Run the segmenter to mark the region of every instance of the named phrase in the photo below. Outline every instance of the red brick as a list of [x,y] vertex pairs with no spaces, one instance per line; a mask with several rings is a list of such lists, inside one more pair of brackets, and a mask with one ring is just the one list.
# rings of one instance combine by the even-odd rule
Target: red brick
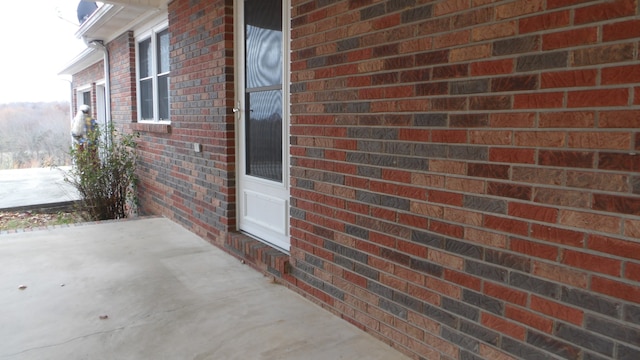
[[558,259],[558,247],[534,242],[526,240],[514,238],[510,240],[510,244],[509,248],[514,251],[519,253],[554,261]]
[[509,18],[521,16],[527,14],[535,13],[543,10],[544,4],[544,0],[519,0],[502,5],[496,6],[496,18],[499,19]]
[[587,248],[593,250],[608,254],[630,259],[640,260],[640,243],[638,242],[630,241],[597,235],[590,235],[587,244]]
[[494,247],[499,248],[506,248],[507,236],[502,234],[498,234],[494,232],[470,228],[465,228],[465,239],[473,242]]
[[522,203],[512,202],[508,204],[508,215],[516,217],[528,219],[545,222],[555,223],[557,219],[558,215],[558,209],[540,206]]
[[587,288],[588,276],[585,272],[544,262],[535,261],[533,264],[533,274],[548,279],[575,287],[586,289]]
[[574,29],[547,34],[542,36],[542,49],[546,51],[556,49],[573,47],[581,45],[591,44],[597,42],[598,31],[598,27],[592,27],[588,28],[584,28]]
[[617,217],[584,212],[567,210],[561,210],[560,212],[559,223],[564,225],[576,227],[582,229],[589,229],[602,232],[615,233],[619,233],[621,229],[621,219]]
[[593,209],[596,210],[619,213],[633,215],[640,214],[640,197],[635,197],[619,196],[599,194],[593,194]]
[[628,16],[632,16],[636,15],[637,5],[634,0],[615,0],[613,1],[607,1],[591,6],[576,8],[574,16],[574,23],[578,24],[608,20]]
[[414,285],[410,283],[408,286],[408,293],[409,295],[427,302],[434,305],[440,305],[440,295],[437,293],[419,286]]
[[558,108],[563,107],[564,97],[564,93],[560,92],[552,92],[548,93],[540,93],[522,94],[518,94],[514,95],[514,109],[535,109]]
[[631,262],[625,264],[625,278],[635,281],[640,282],[640,264],[638,263],[629,263]]
[[536,116],[534,113],[527,112],[523,113],[494,113],[490,114],[490,126],[494,128],[500,128],[504,127],[511,128],[533,128],[536,120]]
[[591,111],[578,111],[574,112],[551,112],[541,113],[539,116],[539,128],[593,128],[595,125],[595,112]]
[[514,304],[522,306],[526,306],[528,295],[524,292],[489,282],[485,282],[483,291],[485,294],[495,298],[501,299]]
[[541,74],[541,88],[563,88],[570,87],[591,86],[595,87],[598,73],[596,69],[589,69],[585,70],[576,70],[556,72],[549,72]]
[[467,143],[467,131],[463,130],[433,130],[431,133],[432,139],[431,137],[432,142],[437,143]]
[[535,163],[535,149],[508,148],[491,148],[489,151],[489,160],[495,162],[518,163],[532,164]]
[[538,164],[542,165],[567,167],[590,168],[594,168],[594,153],[581,151],[562,151],[540,150],[538,153]]
[[584,315],[583,311],[567,306],[533,295],[532,294],[530,308],[535,311],[538,311],[558,319],[566,321],[578,325],[582,325]]
[[621,276],[621,266],[622,262],[618,260],[570,250],[563,250],[562,263],[575,267],[576,267],[591,271],[598,272],[614,276]]
[[556,11],[558,12],[544,13],[540,15],[533,16],[519,20],[519,33],[521,34],[564,27],[570,24],[570,11]]
[[640,20],[635,19],[613,23],[608,23],[603,25],[603,41],[608,42],[617,40],[635,38],[640,37]]
[[461,11],[469,8],[469,2],[465,0],[445,0],[434,5],[433,12],[435,16],[439,16],[452,13]]
[[516,339],[524,340],[526,333],[526,329],[523,327],[511,322],[490,314],[488,313],[482,313],[481,323],[487,327]]
[[551,333],[553,326],[553,320],[539,315],[524,309],[507,304],[505,308],[505,316],[508,318],[532,327],[546,333]]
[[459,193],[455,193],[436,190],[427,190],[428,202],[433,202],[461,207],[463,203],[463,195]]
[[467,274],[449,269],[444,269],[444,279],[451,282],[461,285],[466,288],[475,290],[480,291],[482,283],[482,279],[474,277]]
[[591,290],[620,299],[636,303],[640,303],[640,288],[636,282],[636,286],[625,283],[595,276],[591,279]]
[[[481,26],[477,26],[473,28],[471,35],[472,41],[476,42],[493,39],[503,38],[515,35],[517,31],[517,22],[513,21],[508,22],[493,23],[489,25]],[[532,0],[535,1],[541,1],[539,0]]]
[[438,279],[429,276],[426,280],[426,286],[427,288],[435,290],[437,293],[457,299],[461,299],[462,290],[460,287]]
[[606,111],[600,112],[600,117],[598,125],[602,128],[640,128],[640,110],[622,110],[620,111]]
[[630,150],[632,141],[631,135],[627,132],[611,132],[599,131],[597,132],[572,132],[568,133],[568,147],[573,148],[596,149]]
[[610,67],[602,69],[601,81],[603,85],[618,84],[623,84],[636,83],[640,82],[640,65],[627,65],[623,66]]
[[511,74],[514,70],[514,63],[513,59],[503,59],[501,60],[473,61],[470,68],[472,76],[495,75],[504,74]]
[[512,131],[504,130],[470,130],[469,133],[469,143],[473,144],[496,145],[508,145],[512,144]]
[[458,238],[462,238],[465,229],[461,226],[442,222],[433,220],[429,220],[429,229],[440,234],[446,235]]
[[484,225],[489,228],[501,231],[512,234],[519,235],[527,235],[528,231],[528,224],[525,222],[512,219],[505,218],[489,215],[485,215]]
[[555,243],[577,247],[583,247],[585,240],[585,236],[582,232],[558,228],[544,225],[532,224],[531,236],[535,238]]
[[516,360],[516,358],[508,355],[503,352],[483,343],[480,343],[479,352],[482,358],[486,359],[497,360]]
[[629,97],[629,93],[628,89],[609,89],[605,90],[592,90],[572,91],[568,93],[567,106],[571,108],[578,107],[593,107],[616,106],[623,106],[628,104]]

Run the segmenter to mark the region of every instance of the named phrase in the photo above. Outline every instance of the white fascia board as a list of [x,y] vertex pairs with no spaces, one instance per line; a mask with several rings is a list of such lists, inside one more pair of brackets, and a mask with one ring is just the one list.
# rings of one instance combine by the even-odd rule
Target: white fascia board
[[68,63],[58,74],[59,76],[66,75],[70,75],[72,76],[77,73],[104,59],[102,52],[96,49],[92,48],[88,48],[84,50]]

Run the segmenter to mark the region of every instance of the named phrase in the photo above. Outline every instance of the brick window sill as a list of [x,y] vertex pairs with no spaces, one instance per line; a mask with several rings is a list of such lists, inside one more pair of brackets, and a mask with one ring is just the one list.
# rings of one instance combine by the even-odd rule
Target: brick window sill
[[171,133],[171,124],[165,124],[143,123],[132,123],[131,128],[133,131],[153,133],[167,134]]

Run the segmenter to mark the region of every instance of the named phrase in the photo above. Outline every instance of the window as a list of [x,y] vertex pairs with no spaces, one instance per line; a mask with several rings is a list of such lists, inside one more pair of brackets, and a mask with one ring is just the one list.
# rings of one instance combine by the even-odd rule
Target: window
[[91,106],[91,95],[90,91],[85,91],[81,93],[82,97],[82,101],[81,102],[79,105],[83,105],[83,104]]
[[154,29],[147,33],[145,37],[140,37],[137,44],[138,99],[139,117],[140,121],[170,121],[169,108],[169,83],[170,79],[169,46],[169,33],[166,28],[158,31]]

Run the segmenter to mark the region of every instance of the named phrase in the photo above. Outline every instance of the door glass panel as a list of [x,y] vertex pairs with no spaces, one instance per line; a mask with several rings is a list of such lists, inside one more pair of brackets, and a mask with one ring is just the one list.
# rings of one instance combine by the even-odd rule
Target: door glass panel
[[282,136],[282,91],[278,90],[253,92],[247,95],[246,103],[249,110],[247,115],[246,132],[247,175],[249,175],[280,182],[282,181],[282,153],[283,149]]
[[283,70],[282,23],[282,0],[245,0],[245,84],[246,170],[245,174],[274,181],[282,182],[283,160],[282,127],[283,105],[282,92]]

